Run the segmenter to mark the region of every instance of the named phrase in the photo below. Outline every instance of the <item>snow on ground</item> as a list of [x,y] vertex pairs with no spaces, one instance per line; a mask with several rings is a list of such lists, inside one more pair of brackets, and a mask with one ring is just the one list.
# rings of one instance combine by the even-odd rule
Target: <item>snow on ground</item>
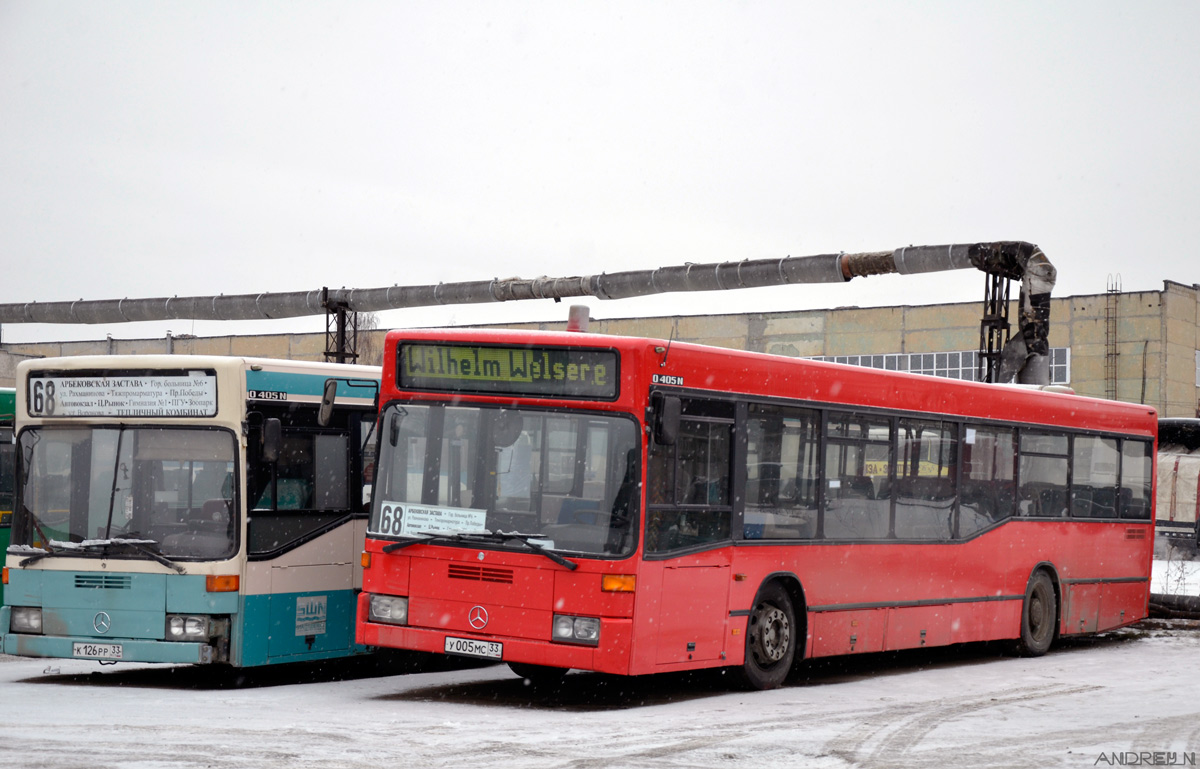
[[1153,564],[1151,592],[1177,595],[1200,596],[1200,561],[1190,559],[1190,556],[1182,555],[1175,549],[1167,551],[1164,558],[1155,560]]
[[632,680],[573,673],[563,694],[533,692],[503,666],[304,683],[274,676],[239,689],[214,682],[207,671],[137,668],[97,669],[95,663],[0,658],[0,767],[157,769],[163,767],[494,767],[598,769],[612,767],[889,767],[1093,767],[1102,756],[1151,751],[1200,752],[1200,711],[1195,694],[1200,678],[1200,625],[1160,624],[1141,633],[1123,632],[1062,645],[1041,659],[1018,659],[984,646],[814,662],[800,679],[770,693],[729,691],[718,676],[663,676]]
[[436,671],[367,676],[342,666],[277,669],[241,676],[221,676],[208,669],[0,657],[0,767],[35,769],[301,768],[421,767],[554,769],[742,767],[876,768],[1160,766],[1174,752],[1177,766],[1200,753],[1200,622],[1152,620],[1130,629],[1060,643],[1042,659],[1014,658],[992,644],[810,661],[798,678],[775,692],[731,691],[720,672],[627,679],[574,672],[559,692],[534,691],[502,666],[449,667],[439,659]]

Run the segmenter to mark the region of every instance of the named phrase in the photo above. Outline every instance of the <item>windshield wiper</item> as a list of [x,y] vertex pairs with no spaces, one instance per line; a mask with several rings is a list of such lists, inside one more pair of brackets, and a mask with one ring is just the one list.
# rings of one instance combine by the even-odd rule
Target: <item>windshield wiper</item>
[[456,532],[450,533],[428,532],[419,532],[420,537],[402,542],[397,542],[384,546],[383,552],[388,553],[419,543],[429,543],[433,541],[458,542],[496,542],[501,544],[514,539],[520,541],[532,550],[571,570],[577,569],[579,565],[549,550],[532,539],[545,539],[545,535],[515,532],[493,532],[485,530],[476,532]]
[[504,540],[517,539],[531,549],[545,556],[555,562],[571,570],[577,569],[579,565],[547,549],[539,543],[532,541],[536,539],[546,539],[546,534],[532,534],[515,532],[498,532],[492,537]]
[[444,541],[451,542],[463,540],[462,533],[449,533],[419,532],[414,538],[404,541],[392,543],[383,547],[382,549],[384,553],[391,553],[397,550],[405,548],[412,545],[437,541]]
[[[66,550],[57,550],[51,547],[46,541],[45,548],[20,561],[18,567],[23,568],[30,564],[35,563],[45,558],[64,554]],[[7,552],[22,552],[15,550],[15,546],[10,546]]]
[[181,574],[186,573],[184,567],[172,561],[150,547],[159,545],[155,540],[113,539],[104,540],[89,540],[78,543],[64,543],[51,540],[47,542],[47,551],[34,554],[19,562],[18,566],[22,568],[50,556],[67,556],[80,552],[88,552],[98,548],[105,555],[111,546],[122,546],[129,547],[145,555],[151,559]]
[[185,568],[166,557],[151,547],[158,547],[159,543],[154,540],[130,539],[124,539],[116,538],[86,544],[93,546],[102,545],[107,552],[108,546],[115,545],[129,547],[147,556],[153,560],[181,574],[186,574]]

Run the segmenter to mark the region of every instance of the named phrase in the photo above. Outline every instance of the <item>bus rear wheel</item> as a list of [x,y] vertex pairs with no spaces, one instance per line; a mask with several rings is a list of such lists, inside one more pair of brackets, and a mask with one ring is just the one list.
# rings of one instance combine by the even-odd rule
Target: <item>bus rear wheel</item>
[[750,688],[762,690],[777,688],[782,685],[792,667],[795,658],[797,641],[795,612],[789,596],[779,583],[772,582],[761,589],[749,616],[747,625],[745,659],[741,671],[742,682]]
[[1015,650],[1019,655],[1031,657],[1044,655],[1049,649],[1054,638],[1057,619],[1057,599],[1052,581],[1044,570],[1037,570],[1031,578],[1027,586],[1023,604],[1020,637]]

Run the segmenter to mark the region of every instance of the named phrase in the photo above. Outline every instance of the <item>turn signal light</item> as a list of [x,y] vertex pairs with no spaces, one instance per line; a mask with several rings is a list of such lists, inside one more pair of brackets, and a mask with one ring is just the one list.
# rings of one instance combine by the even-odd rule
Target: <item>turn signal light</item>
[[239,575],[208,575],[206,578],[206,592],[236,592],[239,588]]
[[367,551],[363,551],[360,557],[360,561],[362,568],[366,569],[370,568],[371,562],[371,553]]
[[9,567],[3,567],[0,571],[0,584],[7,585],[9,582]]
[[636,579],[635,575],[623,575],[607,574],[602,576],[602,592],[634,592]]

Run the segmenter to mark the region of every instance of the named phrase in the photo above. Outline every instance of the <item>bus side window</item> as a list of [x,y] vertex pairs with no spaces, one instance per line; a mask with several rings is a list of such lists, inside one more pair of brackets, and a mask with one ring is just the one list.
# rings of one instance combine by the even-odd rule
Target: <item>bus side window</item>
[[1018,501],[1018,515],[1028,517],[1065,517],[1068,513],[1068,474],[1069,440],[1068,435],[1021,429],[1019,441],[1020,452]]
[[891,509],[891,480],[894,476],[891,455],[891,422],[888,418],[836,412],[830,412],[826,424],[825,479],[824,507],[822,519],[823,536],[828,539],[883,539],[889,537]]
[[376,460],[377,432],[377,415],[373,413],[362,416],[359,429],[362,482],[361,489],[363,509],[369,508],[374,480]]
[[649,459],[649,497],[646,533],[646,552],[661,552],[725,540],[730,537],[730,461],[732,441],[732,420],[690,418],[686,413],[681,419],[678,438],[673,445],[652,444]]
[[817,520],[817,495],[819,480],[819,411],[774,407],[750,403],[748,423],[747,482],[743,534],[745,539],[808,539],[815,536]]
[[11,428],[0,428],[0,527],[10,525],[13,506],[15,487],[14,471],[15,467],[15,447],[13,443],[13,432]]
[[951,538],[957,478],[957,426],[950,423],[902,419],[898,425],[899,456],[896,473],[896,494],[895,533],[897,538],[945,540]]
[[1109,518],[1118,518],[1118,471],[1120,458],[1117,439],[1078,435],[1073,440],[1070,514],[1074,517]]
[[1120,518],[1149,519],[1151,515],[1151,483],[1153,467],[1153,455],[1152,444],[1147,441],[1126,439],[1122,442],[1120,496]]
[[966,538],[1012,516],[1015,499],[1016,444],[1014,431],[1009,429],[979,428],[967,426],[964,431],[962,446],[964,460],[960,496],[958,538]]
[[249,536],[249,550],[253,553],[274,552],[302,540],[309,534],[350,512],[349,483],[349,435],[345,432],[334,432],[284,426],[282,445],[277,461],[259,469],[261,488],[250,515]]

